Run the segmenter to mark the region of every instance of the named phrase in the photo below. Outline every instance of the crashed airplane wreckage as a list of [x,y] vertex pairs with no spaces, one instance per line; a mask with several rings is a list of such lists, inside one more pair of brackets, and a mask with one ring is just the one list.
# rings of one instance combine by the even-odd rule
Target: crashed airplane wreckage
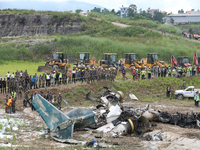
[[112,137],[117,137],[121,135],[131,134],[134,132],[141,134],[151,129],[151,125],[149,121],[156,121],[176,125],[186,128],[200,128],[200,114],[191,113],[193,114],[185,114],[177,113],[171,114],[167,112],[157,112],[150,108],[150,105],[147,105],[146,108],[140,109],[136,109],[132,107],[125,107],[120,104],[123,101],[124,95],[122,91],[115,92],[104,86],[105,92],[100,95],[100,99],[97,99],[90,96],[90,91],[86,96],[86,98],[95,101],[102,102],[94,109],[84,109],[80,110],[78,109],[74,109],[65,114],[63,113],[41,96],[37,94],[34,99],[32,103],[35,108],[46,124],[50,131],[51,137],[57,141],[62,142],[68,142],[68,139],[73,138],[73,132],[81,128],[87,127],[108,133]]

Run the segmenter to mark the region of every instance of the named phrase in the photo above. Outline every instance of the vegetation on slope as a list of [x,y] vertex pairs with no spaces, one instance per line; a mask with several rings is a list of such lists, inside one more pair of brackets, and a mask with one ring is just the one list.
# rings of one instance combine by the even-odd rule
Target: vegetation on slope
[[[105,82],[99,82],[88,85],[80,85],[79,87],[75,87],[70,89],[63,95],[64,99],[68,101],[72,106],[78,105],[85,106],[97,105],[96,103],[85,99],[85,96],[87,92],[91,91],[91,96],[94,97],[99,98],[100,93],[104,92],[104,88],[101,86],[107,86],[111,89],[115,91],[122,91],[125,95],[125,100],[129,100],[131,99],[127,96],[131,93],[135,94],[138,98],[140,101],[145,102],[151,103],[152,102],[156,102],[164,104],[166,103],[171,104],[176,103],[188,105],[192,106],[194,101],[188,102],[188,99],[182,100],[175,99],[171,100],[168,98],[166,98],[166,88],[168,85],[174,88],[174,90],[178,90],[181,89],[181,86],[183,82],[182,78],[175,78],[167,77],[165,78],[161,78],[148,80],[144,80],[136,81],[130,80],[118,82],[111,82],[108,84],[109,81]],[[194,85],[196,89],[197,88],[200,88],[199,83],[199,78],[197,77],[193,77],[191,78],[183,78],[187,82],[186,86]],[[81,99],[79,98],[82,97]]]

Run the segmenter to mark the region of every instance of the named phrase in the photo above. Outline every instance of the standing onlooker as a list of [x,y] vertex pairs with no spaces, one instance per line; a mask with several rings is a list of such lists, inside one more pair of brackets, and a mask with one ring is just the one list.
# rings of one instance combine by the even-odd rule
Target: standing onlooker
[[71,85],[72,80],[71,82],[72,78],[72,74],[71,70],[69,70],[68,77],[68,84],[69,82]]
[[136,69],[134,68],[132,73],[133,77],[133,80],[135,80],[136,76]]
[[126,72],[125,67],[123,67],[122,72],[122,79],[125,80]]
[[11,76],[10,72],[8,71],[7,75],[6,73],[7,80],[8,82]]
[[3,82],[2,80],[2,85],[3,93],[4,95],[4,91],[6,95],[6,79],[4,78]]
[[75,80],[76,74],[75,68],[74,70],[73,68],[72,75],[72,84],[73,82],[76,83],[76,78]]
[[200,66],[198,64],[197,71],[197,77],[199,75],[200,71]]
[[37,86],[38,82],[38,77],[36,72],[35,74],[35,87],[38,88],[38,84]]
[[172,71],[170,66],[169,65],[168,72],[168,76],[171,77],[171,75]]
[[171,89],[169,85],[168,84],[167,89],[166,96],[169,97],[170,97],[170,93]]
[[186,81],[184,80],[183,79],[183,83],[181,87],[181,88],[185,89],[186,85]]

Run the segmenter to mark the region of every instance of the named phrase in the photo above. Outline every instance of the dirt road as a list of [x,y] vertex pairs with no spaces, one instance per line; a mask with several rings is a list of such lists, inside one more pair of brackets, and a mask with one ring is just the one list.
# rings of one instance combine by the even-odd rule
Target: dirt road
[[[198,40],[189,39],[184,37],[181,37],[181,35],[179,36],[171,34],[166,32],[164,35],[175,37],[179,38],[183,38],[189,41],[196,42],[200,43],[200,41]],[[120,28],[124,28],[132,26],[130,25],[129,25],[121,23],[116,22],[112,22],[112,24]],[[154,29],[149,29],[152,31],[157,32],[161,34],[162,34],[162,32]]]

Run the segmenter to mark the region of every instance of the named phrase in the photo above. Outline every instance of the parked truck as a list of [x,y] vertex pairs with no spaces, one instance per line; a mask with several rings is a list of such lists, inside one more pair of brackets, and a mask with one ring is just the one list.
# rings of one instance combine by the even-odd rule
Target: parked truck
[[184,98],[193,98],[196,91],[200,91],[200,89],[195,89],[194,86],[188,86],[188,87],[182,90],[176,90],[174,94],[175,94],[175,97],[176,95],[179,100],[180,100]]

